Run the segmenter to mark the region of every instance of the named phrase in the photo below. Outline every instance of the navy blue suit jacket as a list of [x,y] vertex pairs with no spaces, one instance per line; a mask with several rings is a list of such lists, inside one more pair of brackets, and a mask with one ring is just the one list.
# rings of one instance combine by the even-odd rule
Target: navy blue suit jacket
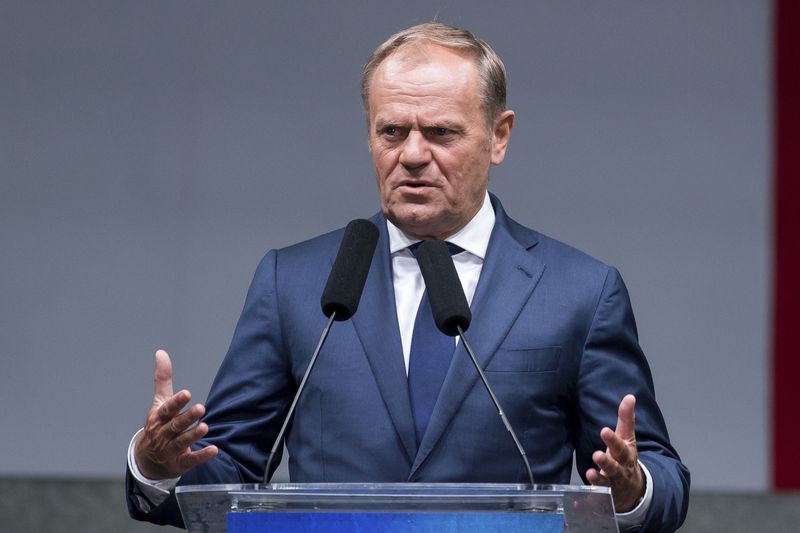
[[[672,531],[683,522],[688,502],[689,474],[671,445],[655,398],[650,370],[640,348],[628,295],[617,271],[568,246],[515,223],[506,215],[497,199],[492,197],[496,221],[472,305],[473,319],[467,335],[528,455],[537,483],[569,484],[574,452],[579,473],[591,467],[591,452],[606,448],[598,436],[603,426],[615,427],[619,402],[627,392],[637,397],[636,430],[640,459],[652,474],[654,497],[643,530]],[[350,321],[335,324],[302,397],[287,439],[290,475],[293,482],[527,482],[522,461],[460,343],[420,446],[416,444],[395,305],[387,229],[381,213],[373,218],[381,233],[358,311]],[[209,434],[199,445],[216,444],[220,449],[219,457],[184,474],[179,484],[261,482],[265,460],[325,323],[319,300],[342,236],[339,230],[287,248],[267,253],[257,269],[228,353],[219,370],[206,403]],[[127,479],[129,508],[135,518],[180,525],[181,519],[173,496],[147,515],[139,511],[133,501],[130,472]]]

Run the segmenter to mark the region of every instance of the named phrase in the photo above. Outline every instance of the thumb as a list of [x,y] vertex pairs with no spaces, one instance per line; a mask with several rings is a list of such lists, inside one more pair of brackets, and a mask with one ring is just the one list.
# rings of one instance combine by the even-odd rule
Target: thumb
[[158,350],[155,354],[154,389],[154,394],[156,398],[166,399],[173,395],[172,374],[172,364],[167,352],[163,350]]
[[628,393],[622,400],[619,406],[617,424],[615,432],[620,438],[628,442],[635,440],[635,409],[636,399],[634,395]]

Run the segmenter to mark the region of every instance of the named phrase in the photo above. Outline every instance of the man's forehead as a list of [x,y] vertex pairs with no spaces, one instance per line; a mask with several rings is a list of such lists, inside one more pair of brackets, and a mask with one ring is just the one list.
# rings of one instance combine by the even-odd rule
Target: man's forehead
[[466,51],[429,42],[414,42],[405,44],[382,62],[374,74],[370,88],[368,118],[374,128],[379,122],[396,124],[441,125],[446,123],[463,127],[464,113],[482,109],[480,74],[474,60]]
[[432,82],[428,85],[415,84],[413,91],[404,90],[408,85],[401,82],[395,84],[390,80],[376,88],[370,103],[373,122],[375,126],[392,124],[399,125],[416,124],[420,126],[435,126],[464,127],[465,114],[473,110],[480,110],[481,102],[477,91],[463,90],[463,86],[454,87],[450,91],[450,86],[444,78],[441,83]]

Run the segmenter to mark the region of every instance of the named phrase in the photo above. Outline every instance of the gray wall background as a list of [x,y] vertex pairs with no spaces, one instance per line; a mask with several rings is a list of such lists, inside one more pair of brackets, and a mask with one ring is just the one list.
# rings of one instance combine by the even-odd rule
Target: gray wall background
[[122,476],[128,440],[142,422],[152,394],[153,351],[162,346],[173,355],[177,383],[203,400],[226,349],[256,263],[268,248],[283,246],[373,213],[378,207],[358,92],[359,70],[373,48],[394,31],[434,18],[469,28],[495,46],[510,72],[509,104],[518,114],[507,162],[493,170],[492,188],[517,220],[577,246],[620,269],[630,289],[642,341],[654,373],[657,392],[675,444],[692,470],[694,489],[766,490],[769,478],[770,104],[770,3],[765,0],[587,1],[308,2],[46,1],[4,0],[0,5],[0,426],[0,476]]

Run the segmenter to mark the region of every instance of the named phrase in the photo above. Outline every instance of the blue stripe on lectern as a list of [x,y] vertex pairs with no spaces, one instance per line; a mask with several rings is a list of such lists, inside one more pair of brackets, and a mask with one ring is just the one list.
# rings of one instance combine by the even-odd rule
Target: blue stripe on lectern
[[508,533],[512,531],[526,531],[546,533],[562,533],[564,529],[563,515],[553,514],[507,513],[347,513],[323,512],[305,513],[279,512],[273,513],[228,513],[227,528],[228,533],[296,533],[300,531],[316,533],[385,533],[407,532],[422,533],[441,533],[470,531]]

